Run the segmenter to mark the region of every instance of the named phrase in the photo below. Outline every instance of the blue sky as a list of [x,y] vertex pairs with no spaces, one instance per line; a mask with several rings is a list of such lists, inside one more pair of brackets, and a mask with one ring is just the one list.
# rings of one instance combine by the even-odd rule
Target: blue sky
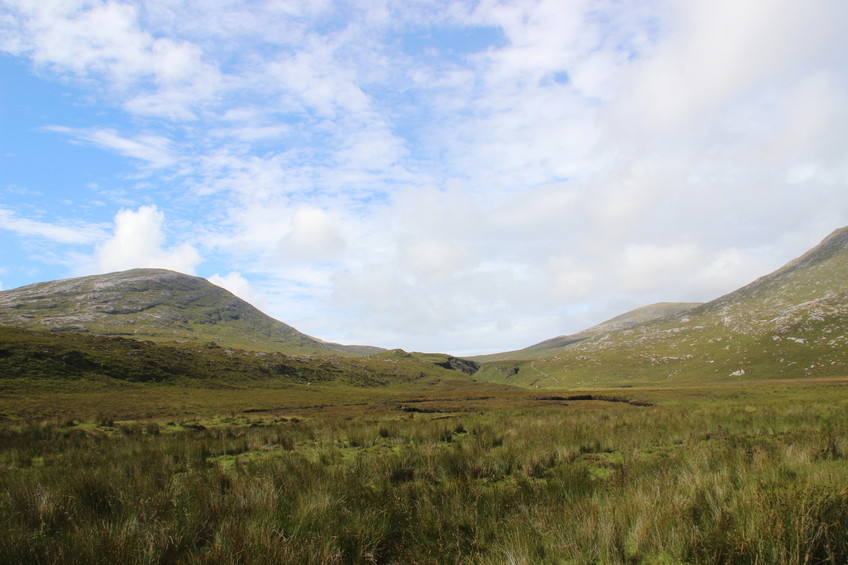
[[848,222],[848,43],[843,27],[848,7],[842,0],[661,1],[559,0],[246,2],[43,0],[1,0],[0,5],[0,242],[0,288],[137,267],[161,267],[205,277],[306,333],[331,341],[467,354],[518,348],[585,327],[651,302],[711,300],[775,269]]

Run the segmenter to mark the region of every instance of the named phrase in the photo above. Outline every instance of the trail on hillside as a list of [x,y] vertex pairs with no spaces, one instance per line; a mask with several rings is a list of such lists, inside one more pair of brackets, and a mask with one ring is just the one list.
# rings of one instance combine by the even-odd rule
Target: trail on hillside
[[538,369],[535,365],[535,361],[531,361],[529,367],[542,376],[528,385],[532,387],[537,383],[544,378],[552,378],[550,374],[542,370]]

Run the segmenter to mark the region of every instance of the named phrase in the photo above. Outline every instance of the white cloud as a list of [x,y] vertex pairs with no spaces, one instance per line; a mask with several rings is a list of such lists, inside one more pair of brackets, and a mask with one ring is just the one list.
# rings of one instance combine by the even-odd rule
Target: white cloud
[[194,247],[186,243],[165,248],[165,235],[163,231],[164,215],[156,206],[142,206],[135,211],[123,209],[116,214],[114,231],[112,236],[96,248],[95,259],[100,272],[117,271],[135,268],[163,268],[185,273],[193,274],[196,267],[201,261],[200,255]]
[[[126,108],[140,113],[171,118],[193,118],[194,114],[192,107],[209,98],[218,90],[220,78],[218,69],[202,60],[202,51],[190,42],[163,37],[157,38],[140,27],[138,6],[117,2],[93,3],[84,1],[46,0],[33,3],[19,0],[6,3],[12,15],[5,21],[8,38],[1,44],[3,49],[19,55],[27,54],[36,65],[61,73],[68,73],[83,78],[103,77],[118,94],[129,98]],[[140,94],[137,89],[148,89],[159,94],[155,101],[150,94]]]
[[155,135],[139,135],[133,138],[121,136],[117,131],[110,129],[79,129],[60,126],[48,126],[43,129],[68,135],[82,141],[121,155],[137,159],[157,168],[170,166],[177,161],[177,157],[168,138]]
[[709,252],[691,242],[665,245],[637,244],[627,245],[615,275],[619,283],[620,290],[637,295],[641,294],[654,300],[685,301],[703,301],[713,299],[750,282],[780,265],[771,265],[754,252],[733,248]]
[[22,236],[35,236],[58,243],[78,245],[90,244],[102,237],[103,231],[100,226],[88,225],[78,222],[50,223],[18,217],[15,212],[4,208],[0,208],[0,228],[7,230]]
[[618,277],[622,289],[629,292],[638,292],[652,290],[670,286],[668,282],[684,280],[693,269],[697,268],[702,259],[702,254],[696,245],[692,244],[681,243],[668,245],[630,244],[625,247],[619,272]]
[[248,280],[239,272],[234,271],[222,276],[216,273],[207,278],[210,282],[227,290],[261,310],[266,310],[268,306],[268,300],[263,294],[256,290]]
[[494,208],[490,213],[493,223],[503,227],[518,227],[529,228],[540,225],[547,229],[551,222],[561,223],[563,219],[571,215],[579,204],[580,196],[571,183],[554,183],[523,191],[504,204]]
[[703,261],[699,267],[687,282],[687,291],[712,298],[717,298],[716,289],[725,289],[731,291],[769,272],[769,265],[764,260],[735,248],[731,248],[719,252]]
[[633,69],[630,95],[623,97],[622,120],[632,121],[649,130],[688,126],[691,122],[714,116],[721,107],[776,81],[794,80],[810,71],[810,62],[828,63],[846,43],[841,23],[848,15],[848,7],[842,2],[827,0],[804,2],[796,0],[753,0],[740,4],[731,0],[719,0],[714,2],[693,2],[674,4],[669,19],[675,26]]
[[554,298],[560,300],[577,299],[586,297],[594,288],[598,281],[598,273],[590,267],[579,265],[573,258],[566,256],[560,256],[549,259],[547,266],[551,274],[551,293]]
[[418,242],[411,242],[402,248],[401,253],[404,263],[413,272],[427,279],[444,279],[456,274],[467,266],[469,261],[469,255],[462,245],[456,242],[434,241],[420,241]]
[[341,235],[336,222],[325,210],[305,206],[297,209],[292,218],[290,231],[280,239],[279,248],[284,258],[293,257],[297,259],[306,259],[317,262],[324,261],[335,257],[345,248],[345,242]]
[[253,142],[280,138],[290,133],[291,129],[288,125],[247,125],[243,126],[221,128],[212,132],[215,135],[220,137],[233,138],[246,142]]

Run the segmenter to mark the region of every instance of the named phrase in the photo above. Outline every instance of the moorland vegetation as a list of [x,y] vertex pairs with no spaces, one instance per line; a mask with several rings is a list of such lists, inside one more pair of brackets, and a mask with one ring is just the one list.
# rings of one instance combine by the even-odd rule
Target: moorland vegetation
[[[219,397],[197,389],[193,408],[170,407],[179,416],[138,418],[139,405],[124,407],[124,411],[3,423],[0,453],[0,563],[810,563],[843,563],[848,555],[848,404],[842,382],[775,383],[667,390],[624,390],[566,396],[489,390],[485,395],[469,387],[427,396],[395,390],[392,398],[369,403],[362,394],[346,403],[284,407],[286,394],[278,391],[272,402],[278,408],[220,415]],[[54,410],[47,395],[40,408],[45,416]]]

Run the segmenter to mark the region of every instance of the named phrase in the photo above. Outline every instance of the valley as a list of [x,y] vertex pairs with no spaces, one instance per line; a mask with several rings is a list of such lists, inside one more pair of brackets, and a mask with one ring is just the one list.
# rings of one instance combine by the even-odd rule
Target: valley
[[38,284],[0,293],[0,562],[7,563],[626,563],[841,563],[848,559],[848,272],[848,231],[842,228],[797,261],[734,292],[705,304],[661,303],[630,312],[576,334],[556,337],[523,350],[473,358],[326,343],[270,318],[229,293],[195,277],[149,269]]

